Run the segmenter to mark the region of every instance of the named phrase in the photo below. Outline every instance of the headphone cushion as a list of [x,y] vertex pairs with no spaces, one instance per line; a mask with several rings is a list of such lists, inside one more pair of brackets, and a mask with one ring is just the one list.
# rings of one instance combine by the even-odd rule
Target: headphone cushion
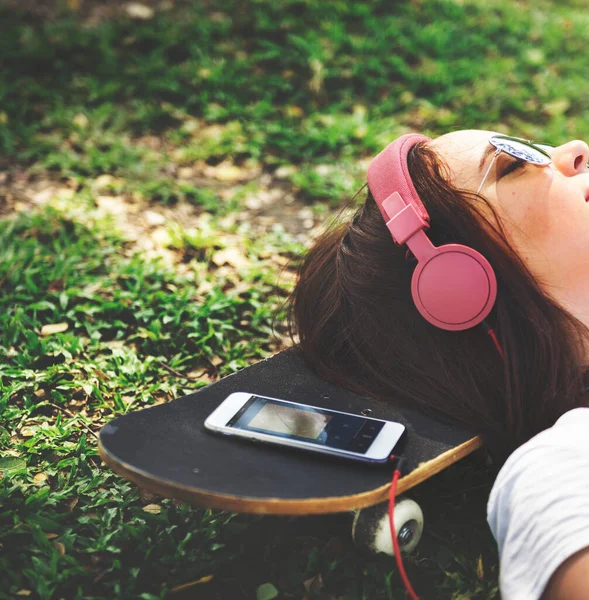
[[437,327],[448,330],[463,330],[471,328],[482,322],[492,309],[496,299],[497,289],[496,277],[490,263],[477,251],[469,247],[457,244],[449,244],[437,248],[435,253],[426,261],[418,264],[412,279],[412,294],[416,307],[425,319]]

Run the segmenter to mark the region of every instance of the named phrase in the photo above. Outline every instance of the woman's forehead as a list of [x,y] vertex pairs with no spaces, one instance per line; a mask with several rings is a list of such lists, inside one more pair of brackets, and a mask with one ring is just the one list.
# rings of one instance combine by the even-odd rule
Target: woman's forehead
[[479,170],[480,159],[489,142],[489,138],[498,132],[483,130],[461,130],[448,133],[432,140],[429,144],[441,157],[447,164],[455,178],[459,180],[454,182],[463,186],[478,179],[480,175]]
[[432,140],[431,145],[435,150],[443,153],[449,151],[463,154],[483,151],[490,137],[497,134],[497,132],[484,130],[460,130],[445,134]]

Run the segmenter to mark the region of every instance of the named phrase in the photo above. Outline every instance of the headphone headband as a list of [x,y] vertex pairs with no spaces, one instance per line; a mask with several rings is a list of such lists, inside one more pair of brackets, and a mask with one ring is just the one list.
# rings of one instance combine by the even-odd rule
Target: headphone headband
[[406,134],[393,141],[370,162],[367,175],[369,188],[395,242],[400,245],[407,245],[418,261],[412,280],[412,296],[417,309],[427,321],[440,328],[448,330],[465,330],[480,324],[492,309],[496,298],[497,288],[495,273],[485,257],[472,248],[458,244],[449,244],[436,248],[425,233],[429,226],[430,218],[415,188],[410,176],[407,163],[408,152],[419,142],[432,140],[428,137],[417,134]]
[[412,147],[423,141],[431,141],[431,138],[418,134],[407,134],[398,138],[382,150],[370,163],[367,174],[368,185],[385,221],[389,221],[394,215],[388,214],[383,205],[384,201],[394,193],[398,192],[406,204],[413,204],[419,216],[429,224],[429,216],[423,204],[416,191],[408,171],[407,156]]

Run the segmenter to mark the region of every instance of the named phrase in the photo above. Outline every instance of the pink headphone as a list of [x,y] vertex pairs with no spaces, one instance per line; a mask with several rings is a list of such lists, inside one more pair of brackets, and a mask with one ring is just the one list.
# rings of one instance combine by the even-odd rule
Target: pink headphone
[[414,302],[418,310],[427,321],[442,329],[459,331],[474,327],[482,322],[492,310],[497,294],[496,277],[490,264],[480,253],[469,247],[458,244],[451,244],[435,247],[425,233],[429,226],[429,216],[412,183],[407,166],[407,155],[412,147],[422,141],[430,141],[428,137],[415,134],[407,134],[396,139],[371,161],[367,172],[368,185],[395,242],[400,245],[406,244],[417,259],[418,264],[413,274],[411,288]]

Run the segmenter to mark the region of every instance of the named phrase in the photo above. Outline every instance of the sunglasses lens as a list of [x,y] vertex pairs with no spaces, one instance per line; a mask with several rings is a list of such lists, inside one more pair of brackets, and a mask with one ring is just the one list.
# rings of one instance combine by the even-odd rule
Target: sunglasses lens
[[490,143],[495,147],[515,157],[537,165],[546,165],[551,162],[551,158],[539,148],[522,141],[494,136],[490,139]]

